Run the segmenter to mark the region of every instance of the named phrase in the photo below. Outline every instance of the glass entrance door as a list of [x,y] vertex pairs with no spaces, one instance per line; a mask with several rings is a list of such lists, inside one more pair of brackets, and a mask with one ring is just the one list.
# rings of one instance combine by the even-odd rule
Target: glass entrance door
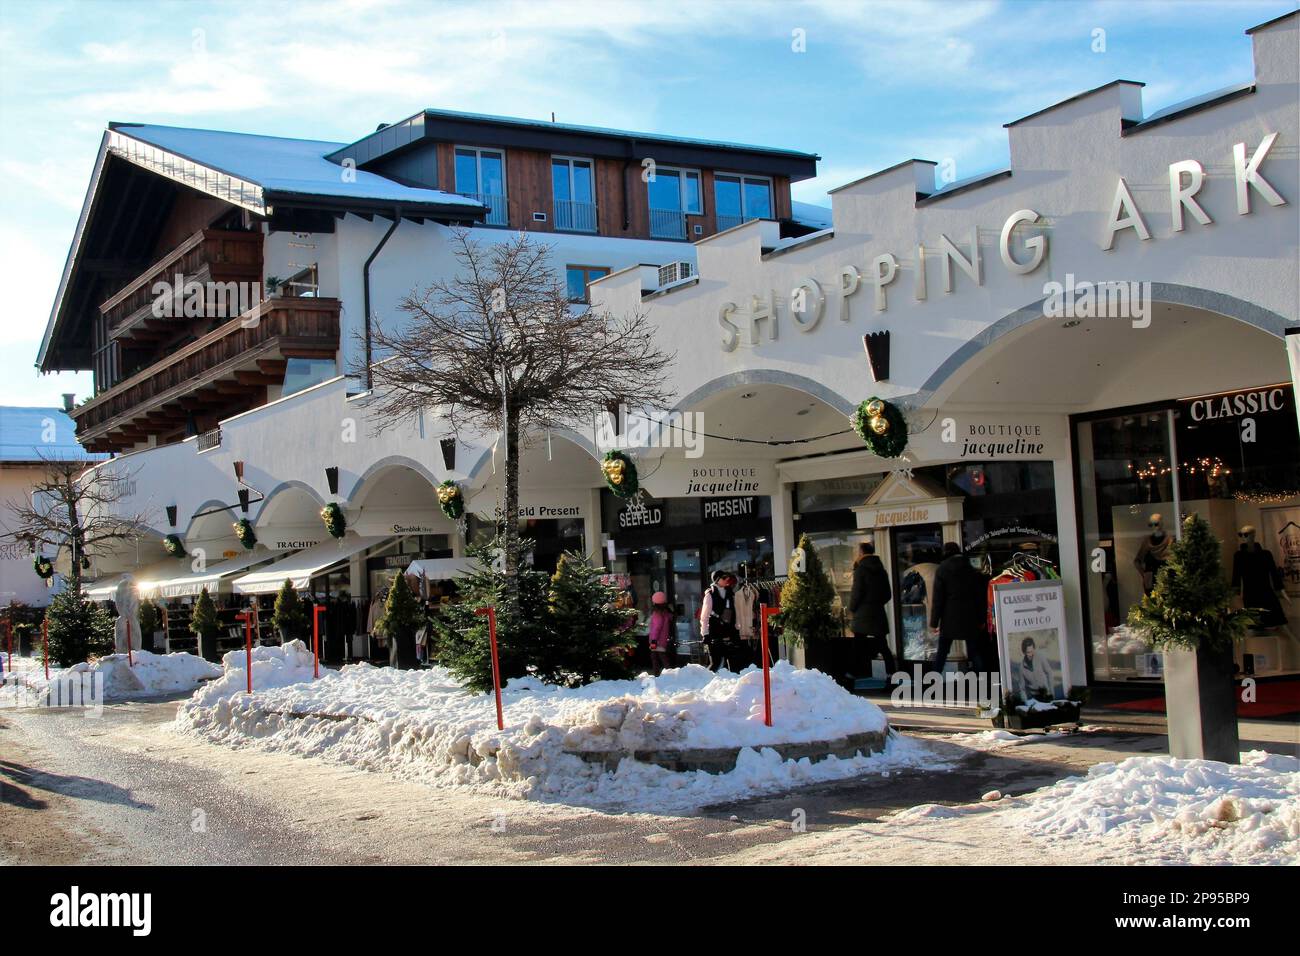
[[937,649],[937,637],[930,632],[929,621],[935,574],[942,557],[942,527],[938,523],[894,528],[891,533],[891,547],[896,630],[896,653],[903,668],[910,671],[914,663],[924,663],[934,659]]
[[676,638],[680,663],[696,660],[700,650],[698,620],[702,602],[703,588],[701,573],[701,549],[697,547],[687,548],[675,548],[670,553],[671,598],[675,613]]

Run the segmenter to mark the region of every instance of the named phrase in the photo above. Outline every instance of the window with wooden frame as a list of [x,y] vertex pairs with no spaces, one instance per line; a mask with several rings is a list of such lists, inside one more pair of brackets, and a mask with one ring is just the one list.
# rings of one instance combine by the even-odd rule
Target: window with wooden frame
[[579,303],[586,304],[590,302],[588,288],[591,282],[608,275],[611,270],[607,267],[602,267],[579,265],[567,265],[566,270],[566,283],[569,301],[573,303]]

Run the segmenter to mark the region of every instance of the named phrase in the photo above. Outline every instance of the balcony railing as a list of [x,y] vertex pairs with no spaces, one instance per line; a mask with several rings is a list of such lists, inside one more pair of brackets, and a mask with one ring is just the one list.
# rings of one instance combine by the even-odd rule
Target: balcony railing
[[567,231],[593,233],[597,231],[596,204],[587,202],[560,200],[556,199],[555,204],[555,229]]
[[[243,404],[250,409],[265,400],[265,388],[277,377],[266,370],[278,364],[281,377],[285,357],[332,357],[338,349],[340,304],[336,298],[272,298],[143,369],[73,411],[78,437],[85,446],[113,450],[130,445],[150,435],[169,435],[185,422],[188,413],[198,418]],[[204,407],[209,400],[219,400],[222,406]]]
[[479,202],[488,208],[488,212],[484,221],[485,225],[502,226],[508,225],[508,209],[507,196],[503,194],[469,193],[460,194]]
[[686,217],[684,213],[678,210],[658,209],[650,208],[650,238],[671,239],[686,239]]
[[[149,341],[158,338],[158,328],[164,321],[175,329],[176,319],[160,320],[153,309],[160,296],[155,287],[159,282],[173,287],[179,274],[183,283],[190,281],[220,283],[222,287],[206,291],[205,301],[220,295],[222,302],[206,301],[208,307],[227,305],[226,298],[259,300],[260,294],[263,236],[259,233],[212,229],[203,229],[194,233],[178,246],[157,260],[100,306],[101,314],[106,318],[108,338]],[[248,283],[249,288],[225,287],[226,283]],[[227,314],[232,318],[244,310],[237,308]],[[182,287],[179,294],[183,300],[189,293]]]
[[727,215],[719,213],[716,217],[717,232],[721,232],[730,229],[757,218],[753,216],[733,215]]

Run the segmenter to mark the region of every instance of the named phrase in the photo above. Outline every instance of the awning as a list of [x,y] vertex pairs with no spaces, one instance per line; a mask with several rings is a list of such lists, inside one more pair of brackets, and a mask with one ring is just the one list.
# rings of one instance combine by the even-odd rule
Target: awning
[[[234,558],[213,564],[200,571],[190,570],[186,573],[164,577],[159,576],[149,579],[142,576],[137,582],[136,588],[139,598],[163,599],[198,595],[205,587],[211,595],[219,592],[228,577],[256,565],[271,561],[277,555],[263,550],[245,551]],[[191,568],[188,563],[178,562],[182,568]]]
[[296,590],[304,590],[309,587],[311,578],[339,564],[358,553],[391,540],[391,536],[356,536],[348,533],[343,539],[329,541],[297,552],[254,572],[234,579],[232,585],[235,592],[246,594],[262,594],[277,592],[287,578]]
[[425,559],[414,560],[405,570],[404,574],[422,576],[430,580],[448,580],[460,574],[468,572],[475,564],[475,559],[467,557],[457,558]]
[[117,587],[123,579],[130,579],[136,582],[160,577],[174,571],[179,562],[169,558],[167,561],[112,574],[98,579],[92,582],[83,582],[82,591],[84,598],[93,601],[102,601],[115,600]]
[[83,596],[87,599],[93,601],[100,601],[113,600],[118,585],[127,574],[123,573],[109,576],[88,584],[83,584]]

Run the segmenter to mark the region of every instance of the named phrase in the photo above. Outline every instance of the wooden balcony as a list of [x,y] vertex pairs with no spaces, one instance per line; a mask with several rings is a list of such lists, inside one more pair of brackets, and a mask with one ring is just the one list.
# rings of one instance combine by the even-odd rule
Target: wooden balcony
[[340,305],[337,299],[287,297],[270,299],[170,354],[73,410],[79,439],[86,448],[99,451],[123,451],[154,436],[160,444],[214,427],[222,418],[265,404],[268,387],[282,384],[288,358],[334,358],[340,343]]
[[[158,344],[177,333],[179,324],[176,318],[159,318],[153,313],[156,299],[155,284],[163,281],[173,287],[179,274],[185,282],[192,280],[202,283],[255,283],[260,298],[263,236],[259,233],[204,228],[198,231],[154,263],[99,307],[106,322],[108,338],[135,347],[147,347]],[[214,314],[214,303],[208,302],[205,314]]]

